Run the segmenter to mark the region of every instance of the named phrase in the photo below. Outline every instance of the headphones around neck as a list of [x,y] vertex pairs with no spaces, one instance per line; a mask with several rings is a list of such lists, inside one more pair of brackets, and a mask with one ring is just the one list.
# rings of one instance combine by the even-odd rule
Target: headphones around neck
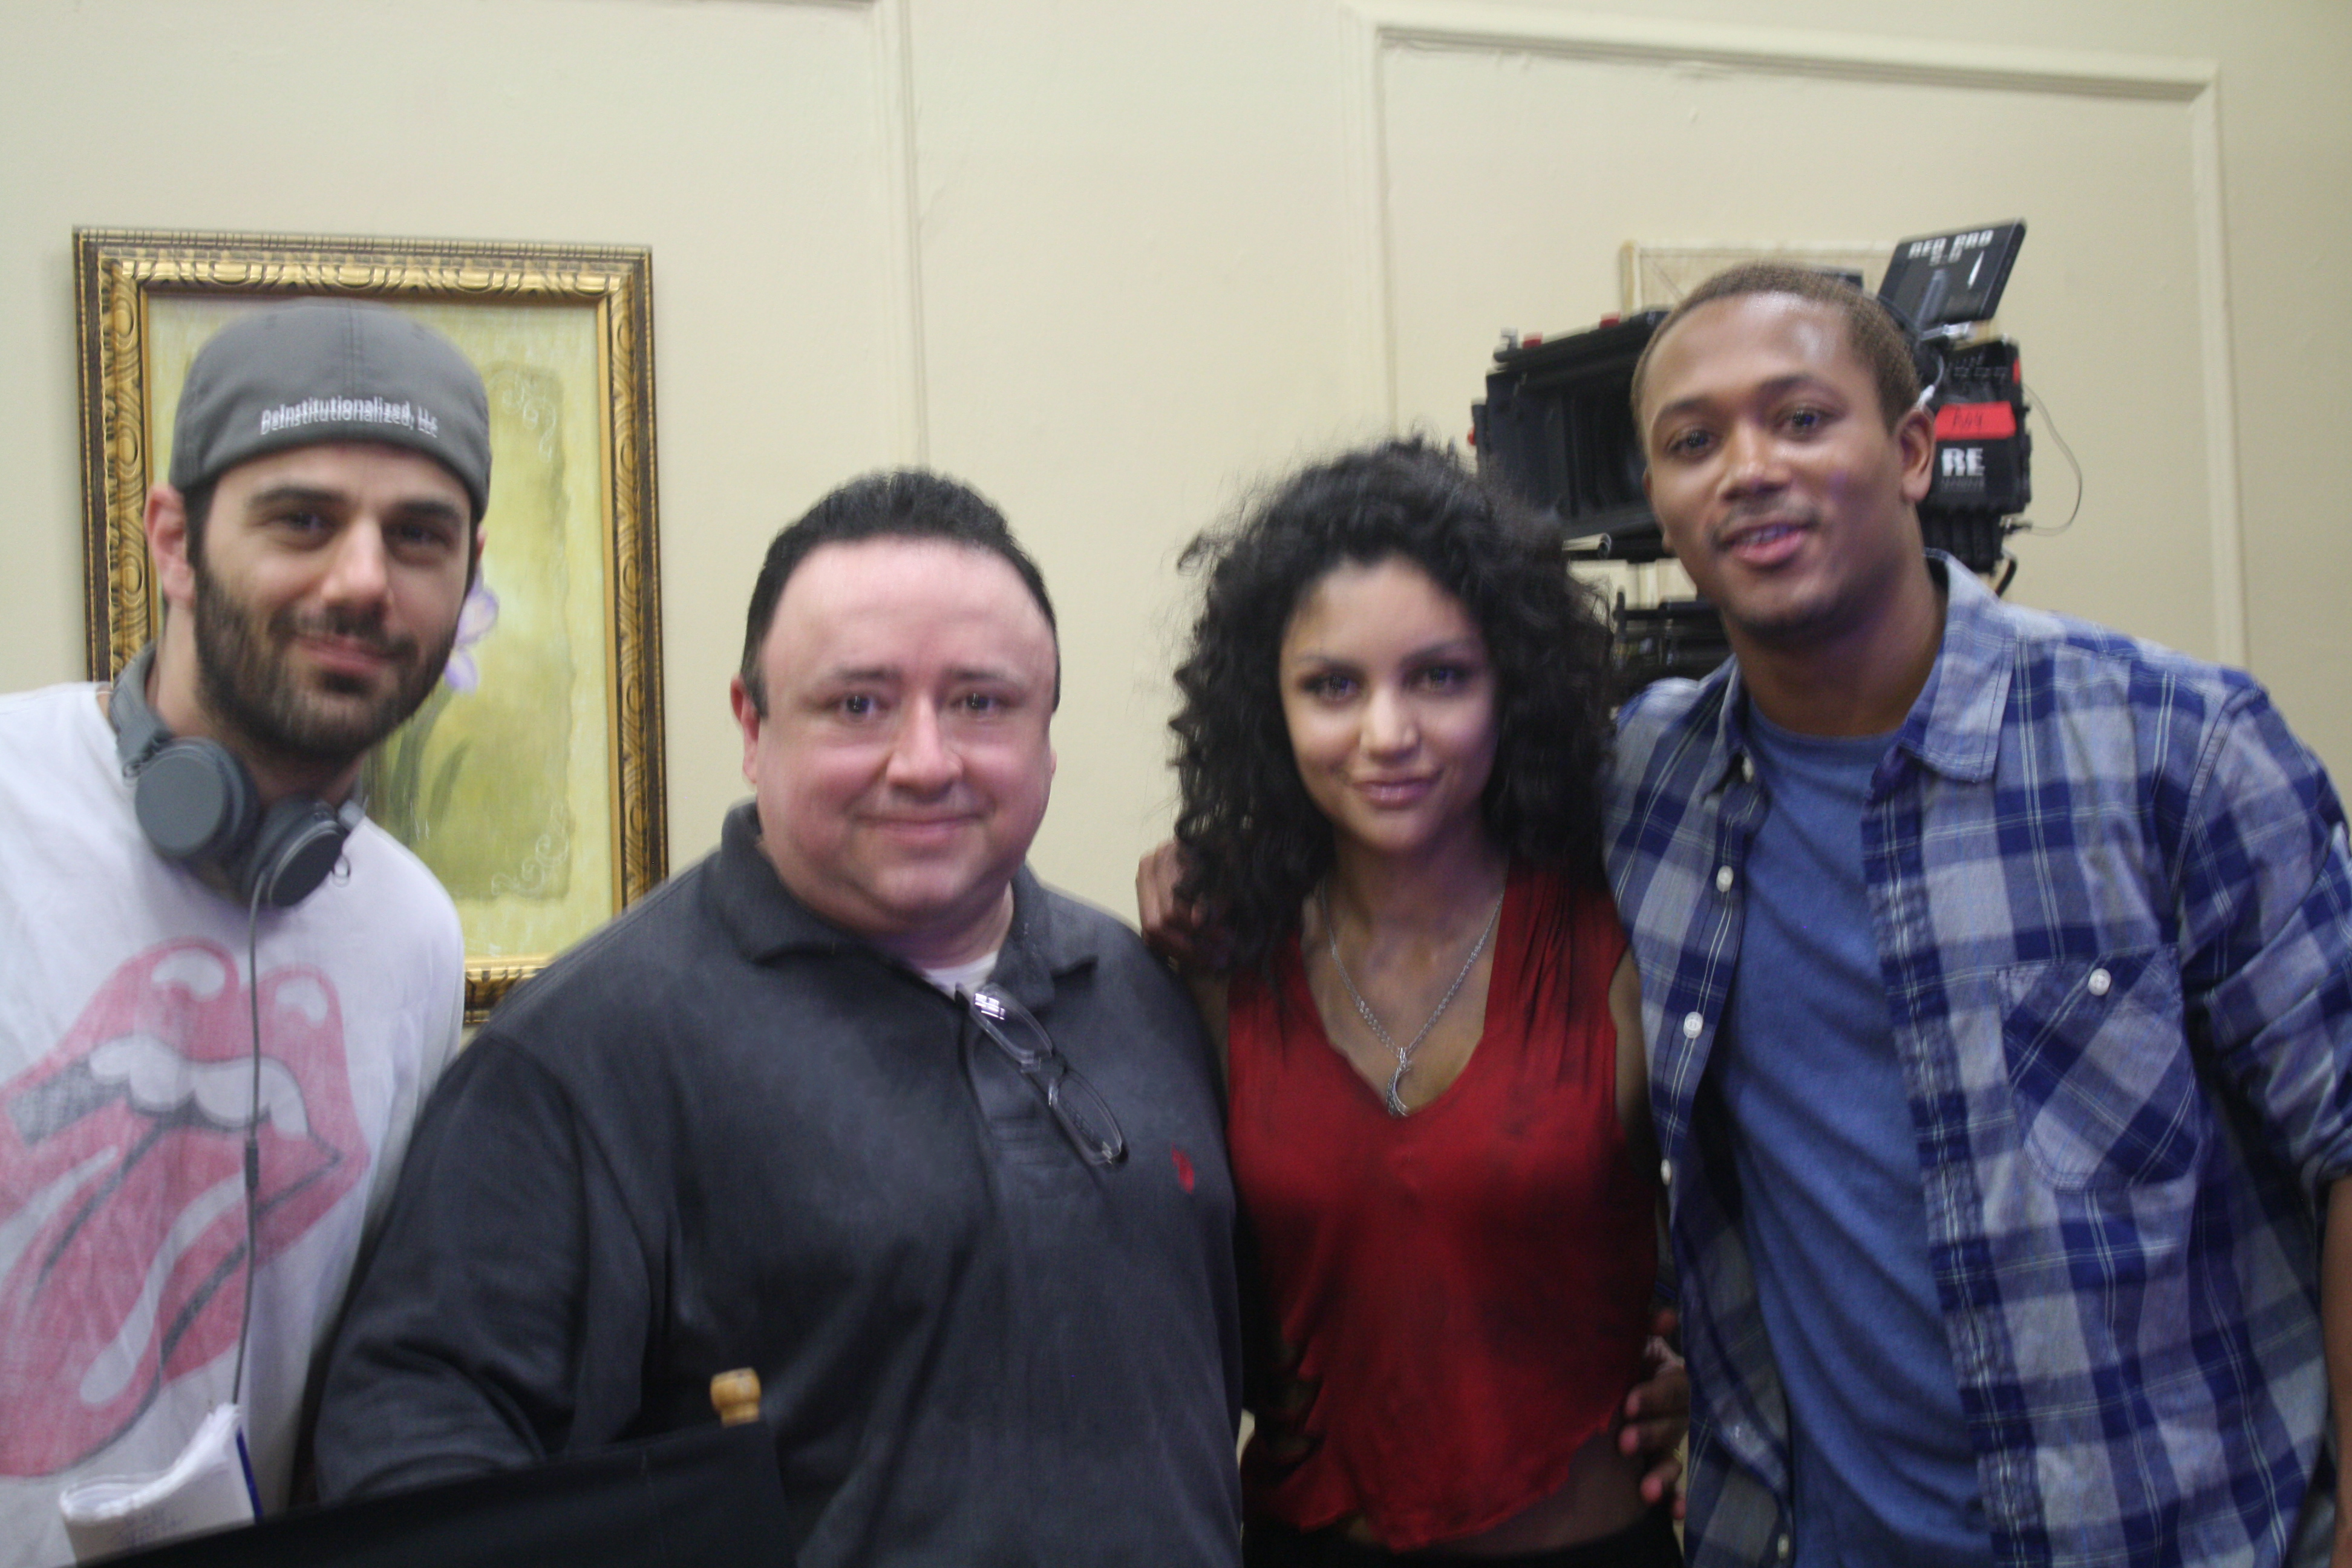
[[145,695],[156,649],[151,642],[126,667],[113,686],[108,710],[117,735],[117,751],[126,776],[133,780],[135,813],[147,839],[166,858],[188,863],[197,874],[247,903],[285,910],[299,902],[322,883],[341,858],[343,844],[364,815],[357,792],[339,809],[312,795],[290,795],[261,811],[257,786],[244,763],[230,750],[209,739],[177,739],[155,714]]

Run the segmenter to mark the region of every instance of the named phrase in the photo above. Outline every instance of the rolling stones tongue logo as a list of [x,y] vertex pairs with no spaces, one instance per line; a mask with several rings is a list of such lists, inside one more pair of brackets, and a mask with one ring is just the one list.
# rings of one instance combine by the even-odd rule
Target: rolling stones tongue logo
[[[215,944],[184,940],[159,946],[127,962],[97,993],[66,1038],[44,1059],[0,1089],[0,1475],[49,1475],[102,1449],[127,1429],[166,1384],[235,1348],[242,1303],[246,1249],[242,1147],[253,1104],[250,1016],[239,964]],[[265,1261],[285,1251],[359,1181],[369,1161],[344,1069],[341,1018],[334,989],[318,972],[291,967],[267,973],[260,981],[259,1243]]]

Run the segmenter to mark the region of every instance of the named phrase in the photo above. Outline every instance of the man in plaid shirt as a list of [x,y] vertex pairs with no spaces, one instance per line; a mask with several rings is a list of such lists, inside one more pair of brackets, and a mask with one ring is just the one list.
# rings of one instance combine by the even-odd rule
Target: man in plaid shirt
[[1613,882],[1638,954],[1695,1396],[1688,1508],[1695,1564],[2352,1563],[2337,1528],[2324,1339],[2352,1353],[2352,1203],[2329,1201],[2352,1168],[2352,876],[2343,810],[2323,771],[2249,678],[2089,626],[2000,604],[1953,561],[1924,552],[1914,505],[1927,492],[1935,440],[1905,342],[1873,300],[1806,270],[1759,266],[1706,283],[1655,334],[1633,385],[1651,499],[1675,554],[1723,616],[1736,658],[1706,681],[1655,684],[1626,708],[1606,833]]

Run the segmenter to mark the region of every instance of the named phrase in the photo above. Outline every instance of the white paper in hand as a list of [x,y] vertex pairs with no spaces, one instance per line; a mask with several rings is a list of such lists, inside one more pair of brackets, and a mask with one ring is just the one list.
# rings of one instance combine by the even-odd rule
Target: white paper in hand
[[92,1478],[65,1489],[58,1500],[77,1562],[225,1528],[250,1524],[259,1516],[238,1405],[214,1406],[171,1467],[152,1477]]

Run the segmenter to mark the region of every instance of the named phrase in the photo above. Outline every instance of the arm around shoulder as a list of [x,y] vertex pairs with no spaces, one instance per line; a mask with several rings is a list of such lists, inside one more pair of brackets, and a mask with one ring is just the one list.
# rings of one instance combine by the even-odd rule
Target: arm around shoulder
[[1223,940],[1193,906],[1177,898],[1177,889],[1184,869],[1184,850],[1171,839],[1146,853],[1139,861],[1136,879],[1139,929],[1147,945],[1175,971],[1192,998],[1213,1047],[1221,1082],[1225,1079],[1228,1058],[1228,984],[1223,969]]

